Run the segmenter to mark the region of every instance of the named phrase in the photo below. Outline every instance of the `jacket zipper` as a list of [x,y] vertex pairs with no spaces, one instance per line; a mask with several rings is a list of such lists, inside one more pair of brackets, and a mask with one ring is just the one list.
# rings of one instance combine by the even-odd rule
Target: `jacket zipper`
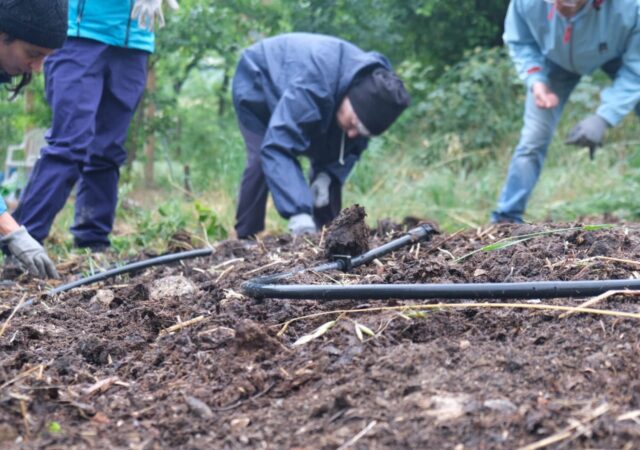
[[577,71],[574,65],[573,54],[573,41],[572,37],[573,31],[573,24],[569,23],[568,27],[566,28],[564,38],[564,42],[565,44],[569,43],[569,57],[570,65],[573,71],[577,73]]
[[77,36],[79,39],[80,35],[80,26],[82,19],[82,18],[84,11],[86,0],[78,0],[77,7],[77,15],[76,19],[77,29]]
[[132,19],[131,18],[132,13],[134,5],[134,4],[133,0],[130,0],[130,8],[127,23],[124,46],[128,48],[129,39],[131,24]]

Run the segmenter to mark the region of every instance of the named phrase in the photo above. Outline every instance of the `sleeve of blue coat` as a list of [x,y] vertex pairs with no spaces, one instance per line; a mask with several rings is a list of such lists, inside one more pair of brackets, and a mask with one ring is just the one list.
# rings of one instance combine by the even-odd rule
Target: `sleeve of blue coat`
[[271,117],[261,150],[261,155],[263,171],[276,208],[281,216],[287,219],[294,215],[302,213],[312,214],[313,208],[313,197],[297,157],[308,149],[310,144],[310,136],[316,128],[320,126],[322,119],[321,110],[333,110],[327,104],[325,109],[321,103],[323,97],[309,88],[301,87],[293,87],[284,92]]
[[5,202],[1,195],[0,198],[0,214],[2,214],[7,211],[7,207]]
[[639,16],[636,27],[630,38],[625,52],[622,57],[622,65],[615,78],[614,83],[601,91],[601,104],[597,111],[598,115],[607,121],[610,125],[615,126],[640,103],[640,18]]
[[546,74],[545,59],[530,29],[521,12],[520,0],[512,0],[509,6],[505,21],[505,31],[503,35],[503,39],[509,50],[509,53],[513,61],[519,76],[526,84],[529,89],[537,82],[550,83]]

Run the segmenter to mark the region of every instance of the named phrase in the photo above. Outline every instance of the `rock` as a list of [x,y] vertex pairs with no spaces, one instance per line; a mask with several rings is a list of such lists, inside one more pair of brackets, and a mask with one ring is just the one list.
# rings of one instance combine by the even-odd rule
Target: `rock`
[[185,400],[189,407],[194,413],[200,417],[205,419],[212,418],[214,415],[212,411],[208,405],[204,402],[195,397],[189,396],[185,396]]
[[489,409],[495,410],[506,414],[511,413],[517,411],[517,407],[510,401],[506,399],[492,399],[486,400],[483,404],[483,406]]
[[16,429],[7,423],[0,423],[0,442],[13,441],[18,437],[18,433]]
[[236,418],[231,420],[230,424],[231,430],[234,434],[236,434],[240,432],[248,426],[251,422],[251,420],[247,417],[239,417],[241,418]]
[[108,289],[101,289],[91,298],[90,302],[98,303],[103,306],[108,307],[114,299],[115,295],[113,291]]
[[418,392],[407,397],[407,401],[414,403],[418,407],[424,410],[424,415],[435,418],[437,423],[441,423],[451,421],[459,418],[467,413],[472,412],[478,409],[478,404],[471,395],[465,394],[450,394],[444,393],[440,395],[435,395],[427,398]]
[[168,298],[177,297],[193,296],[198,292],[197,288],[190,280],[183,276],[170,276],[154,281],[150,289],[150,298],[156,301],[160,301]]

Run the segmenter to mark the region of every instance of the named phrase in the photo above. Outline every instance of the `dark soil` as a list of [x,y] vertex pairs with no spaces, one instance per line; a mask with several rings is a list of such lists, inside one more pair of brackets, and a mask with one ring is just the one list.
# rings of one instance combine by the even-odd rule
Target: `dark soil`
[[[421,310],[414,306],[432,301],[324,301],[258,300],[243,296],[240,286],[244,279],[325,263],[323,236],[293,239],[287,236],[251,243],[230,240],[219,244],[212,256],[148,270],[49,298],[42,294],[46,286],[22,278],[0,286],[0,448],[106,448],[139,449],[174,448],[271,448],[326,449],[349,448],[516,449],[551,437],[546,448],[640,448],[640,330],[638,319],[592,314],[575,314],[565,318],[554,310],[474,307]],[[454,259],[509,236],[578,226],[574,224],[506,225],[435,236],[432,241],[405,248],[349,273],[330,272],[297,274],[292,281],[319,284],[511,282],[539,280],[581,280],[637,277],[640,270],[640,237],[637,226],[625,224],[599,231],[572,230],[543,235],[498,251],[478,252],[455,264]],[[634,295],[614,295],[593,307],[607,310],[640,312]],[[403,234],[402,228],[383,222],[367,239],[373,248]],[[59,265],[67,281],[72,281],[87,263],[79,260]],[[338,322],[324,334],[303,345],[292,344],[333,319]],[[21,299],[36,298],[35,305],[9,318],[11,312]],[[543,300],[548,305],[579,305],[584,299]],[[365,311],[382,305],[407,308]],[[183,328],[170,332],[179,322],[187,322]],[[540,305],[535,301],[519,301],[525,305]]]
[[370,231],[365,222],[366,213],[364,208],[358,205],[354,205],[343,210],[339,216],[329,225],[326,232],[325,249],[325,254],[329,259],[339,256],[357,256],[369,250],[369,239]]

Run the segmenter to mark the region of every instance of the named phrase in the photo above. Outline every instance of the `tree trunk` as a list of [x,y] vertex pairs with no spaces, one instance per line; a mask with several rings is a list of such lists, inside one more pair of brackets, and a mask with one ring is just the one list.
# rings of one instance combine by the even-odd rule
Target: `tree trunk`
[[224,71],[224,75],[222,85],[219,92],[218,99],[218,116],[223,117],[225,112],[226,106],[226,97],[229,84],[230,80],[228,65],[225,60]]
[[[155,148],[155,135],[151,126],[151,129],[146,138],[144,147],[144,151],[146,159],[144,171],[144,182],[147,187],[152,187],[154,184],[154,170]],[[155,102],[153,96],[156,90],[156,76],[155,69],[151,68],[148,73],[147,86],[147,91],[149,95],[149,101],[145,111],[145,121],[147,125],[153,124],[156,112]]]

